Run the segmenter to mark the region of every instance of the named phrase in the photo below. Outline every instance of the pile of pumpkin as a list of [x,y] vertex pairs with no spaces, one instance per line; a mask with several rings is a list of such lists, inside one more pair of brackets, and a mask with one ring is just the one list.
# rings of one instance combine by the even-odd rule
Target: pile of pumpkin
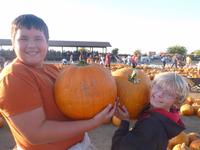
[[[186,133],[184,131],[182,132],[178,135],[175,137],[169,140],[167,150],[200,150],[200,135],[198,133],[194,132]],[[183,146],[184,143],[184,148]]]
[[166,67],[165,69],[159,68],[153,68],[146,65],[141,65],[139,66],[138,67],[138,68],[143,69],[148,76],[152,79],[154,78],[155,74],[162,72],[176,72],[176,73],[186,77],[195,78],[200,78],[200,74],[199,76],[197,72],[197,67],[191,68],[174,68]]
[[188,97],[187,98],[184,103],[180,108],[180,111],[181,115],[187,116],[196,115],[199,117],[200,117],[200,98],[196,98]]

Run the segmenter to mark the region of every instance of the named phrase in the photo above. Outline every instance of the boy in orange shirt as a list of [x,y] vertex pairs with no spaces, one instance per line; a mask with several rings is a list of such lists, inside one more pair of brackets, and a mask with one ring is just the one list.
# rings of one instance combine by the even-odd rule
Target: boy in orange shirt
[[26,15],[22,15],[16,18],[12,23],[12,27],[11,31],[12,35],[12,44],[17,57],[14,61],[7,66],[2,72],[0,76],[0,111],[8,123],[17,145],[17,150],[61,150],[72,149],[80,142],[85,142],[86,139],[88,143],[84,149],[92,150],[91,143],[89,143],[88,136],[84,133],[97,127],[111,118],[115,110],[115,106],[109,105],[95,116],[91,119],[87,120],[71,121],[62,114],[57,107],[54,100],[54,83],[59,72],[58,69],[51,65],[44,64],[44,59],[48,49],[48,41],[49,37],[48,28],[44,21],[35,15],[28,14]]

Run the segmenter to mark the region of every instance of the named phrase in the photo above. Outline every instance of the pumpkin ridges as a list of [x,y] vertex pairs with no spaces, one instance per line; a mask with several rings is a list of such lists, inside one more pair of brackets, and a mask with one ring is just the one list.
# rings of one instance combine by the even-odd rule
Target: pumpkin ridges
[[137,118],[138,115],[143,108],[148,102],[149,104],[150,88],[150,80],[148,76],[142,71],[140,70],[136,70],[137,73],[136,78],[136,80],[140,81],[137,83],[131,83],[133,82],[129,81],[129,77],[132,73],[132,68],[126,67],[128,68],[123,68],[112,72],[112,75],[115,77],[117,85],[117,91],[118,95],[120,98],[119,100],[121,104],[126,106],[130,114],[130,117],[133,119]]
[[[114,79],[109,72],[105,71],[106,69],[99,65],[95,65],[91,64],[93,65],[83,66],[84,67],[76,66],[69,66],[66,70],[62,72],[62,76],[61,74],[56,82],[55,87],[55,92],[56,102],[59,106],[62,112],[66,115],[75,119],[85,119],[90,118],[94,116],[94,112],[96,113],[103,109],[108,103],[114,103],[114,98],[115,100],[117,90],[116,88],[116,84]],[[62,98],[66,96],[66,99]],[[65,102],[67,99],[67,103]],[[86,110],[88,111],[83,111]]]

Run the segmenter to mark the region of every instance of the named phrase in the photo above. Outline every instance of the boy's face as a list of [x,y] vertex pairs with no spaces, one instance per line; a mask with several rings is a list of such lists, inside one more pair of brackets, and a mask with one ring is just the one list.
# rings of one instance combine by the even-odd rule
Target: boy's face
[[150,102],[153,107],[167,109],[165,110],[169,110],[170,108],[175,102],[176,101],[175,94],[174,95],[163,89],[159,86],[157,85],[153,85],[151,91]]
[[25,28],[21,28],[23,29],[18,29],[15,36],[15,39],[13,39],[13,47],[15,51],[17,58],[19,58],[25,64],[37,67],[41,67],[47,52],[48,46],[47,41],[43,32],[34,28],[29,29]]

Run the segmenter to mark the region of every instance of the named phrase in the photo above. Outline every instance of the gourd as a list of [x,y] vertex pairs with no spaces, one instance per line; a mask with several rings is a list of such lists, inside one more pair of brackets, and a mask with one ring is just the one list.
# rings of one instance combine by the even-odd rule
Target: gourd
[[114,104],[115,99],[117,96],[117,89],[116,85],[115,80],[112,76],[109,70],[98,64],[82,64],[80,65],[70,65],[63,70],[56,80],[55,85],[55,99],[59,109],[69,118],[76,119],[88,119],[94,116],[109,104]]
[[131,120],[132,119],[136,119],[141,111],[143,110],[144,106],[148,104],[149,103],[150,89],[151,82],[148,76],[142,70],[130,68],[131,67],[125,67],[112,72],[112,75],[115,77],[117,86],[117,94],[119,98],[119,101],[121,105],[125,105],[130,115]]

